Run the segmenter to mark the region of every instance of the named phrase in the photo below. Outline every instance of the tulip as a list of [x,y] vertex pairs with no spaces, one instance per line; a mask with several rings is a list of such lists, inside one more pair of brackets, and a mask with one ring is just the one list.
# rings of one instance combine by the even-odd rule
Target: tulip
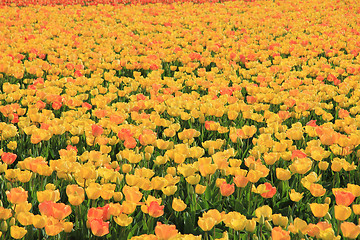
[[172,208],[176,211],[180,212],[186,209],[187,205],[180,199],[178,198],[174,198],[172,204]]
[[155,233],[156,237],[160,240],[167,240],[174,237],[178,234],[178,230],[177,230],[175,225],[169,225],[163,224],[159,222],[157,222],[157,226],[155,228]]
[[20,239],[24,237],[27,232],[27,230],[23,228],[16,226],[11,226],[10,229],[10,234],[12,238],[16,239]]
[[344,221],[349,218],[352,212],[350,207],[347,207],[343,205],[335,205],[334,209],[335,215],[335,217],[337,220]]
[[342,232],[344,237],[352,239],[356,239],[360,233],[360,226],[353,224],[355,223],[349,222],[342,222],[340,226]]
[[312,212],[315,217],[320,218],[325,216],[329,209],[329,205],[327,204],[321,204],[315,203],[311,203],[310,206]]

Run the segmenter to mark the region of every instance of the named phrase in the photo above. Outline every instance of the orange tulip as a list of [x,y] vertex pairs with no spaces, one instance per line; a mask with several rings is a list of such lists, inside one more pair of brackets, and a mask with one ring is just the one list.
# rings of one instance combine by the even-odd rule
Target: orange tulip
[[237,187],[239,187],[243,188],[248,184],[249,180],[244,176],[240,175],[236,175],[233,179],[234,182]]
[[40,202],[39,207],[40,213],[49,217],[53,217],[58,220],[61,220],[70,215],[71,211],[71,207],[62,203],[57,203],[49,201],[45,201],[41,203]]
[[276,191],[276,188],[271,185],[271,184],[267,182],[264,184],[266,188],[265,189],[266,192],[261,194],[262,197],[265,198],[271,198],[275,195]]
[[283,230],[281,227],[274,227],[272,230],[271,235],[273,240],[288,240],[292,239],[290,237],[290,232],[288,231]]
[[360,226],[353,224],[355,223],[349,222],[342,222],[340,226],[342,232],[344,237],[352,239],[356,239],[357,237],[360,233]]
[[156,201],[152,201],[148,207],[148,212],[150,216],[156,218],[161,216],[165,213],[164,212],[163,210],[165,206],[160,206],[160,204]]
[[11,165],[16,160],[17,156],[16,154],[12,153],[10,153],[4,152],[1,156],[2,161],[8,165]]
[[227,184],[225,180],[220,186],[220,191],[222,196],[226,196],[227,197],[234,193],[235,189],[235,188],[234,184]]
[[88,210],[87,217],[89,221],[93,219],[101,219],[105,221],[110,219],[110,211],[109,213],[110,206],[111,205],[107,204],[103,207],[91,208]]
[[323,186],[319,184],[314,183],[310,185],[310,189],[309,189],[311,193],[314,197],[318,197],[322,196],[326,193],[326,189],[324,188],[323,187]]
[[89,222],[92,233],[96,236],[98,236],[100,237],[105,235],[109,233],[109,222],[105,222],[101,219],[94,218],[96,219],[91,219]]
[[60,232],[64,230],[63,224],[58,220],[52,217],[48,217],[47,220],[45,227],[45,231],[47,235],[51,236],[55,236],[59,234]]
[[355,197],[351,192],[341,191],[335,191],[334,193],[337,206],[338,205],[349,206],[354,201]]
[[155,228],[155,234],[159,240],[167,240],[171,238],[176,236],[178,234],[178,230],[177,230],[175,225],[166,225],[159,222],[157,222],[157,226]]
[[102,135],[104,131],[102,127],[98,125],[94,124],[91,126],[92,130],[92,135],[95,137],[97,137],[101,135],[101,133]]
[[23,189],[22,187],[17,187],[19,188],[13,188],[9,191],[6,191],[6,193],[8,201],[14,204],[23,203],[21,202],[26,202],[28,197],[28,192]]

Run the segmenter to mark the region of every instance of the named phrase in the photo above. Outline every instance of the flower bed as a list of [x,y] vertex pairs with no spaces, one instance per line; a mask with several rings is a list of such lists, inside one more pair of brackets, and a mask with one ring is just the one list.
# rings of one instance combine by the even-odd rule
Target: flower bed
[[[109,4],[58,6],[31,5],[26,7],[4,6],[0,8],[0,49],[0,156],[0,186],[4,193],[0,195],[0,233],[4,239],[172,239],[292,239],[311,238],[326,239],[355,238],[359,235],[360,195],[358,159],[360,155],[359,117],[360,55],[359,9],[354,1],[295,1],[272,1],[208,3],[136,4]],[[19,6],[33,2],[22,1]]]

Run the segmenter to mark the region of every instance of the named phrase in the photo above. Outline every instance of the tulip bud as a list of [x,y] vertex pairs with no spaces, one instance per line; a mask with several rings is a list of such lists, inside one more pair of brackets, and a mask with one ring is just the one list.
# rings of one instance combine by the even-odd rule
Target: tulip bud
[[266,220],[265,223],[265,228],[270,231],[272,231],[272,227],[270,223],[268,223],[270,222]]
[[0,229],[2,232],[6,232],[8,228],[8,225],[6,221],[3,221],[1,224]]
[[10,226],[14,226],[15,224],[15,219],[13,216],[10,220],[9,224]]
[[325,216],[323,217],[330,222],[332,218],[329,212],[327,212]]
[[259,240],[259,239],[256,234],[254,234],[252,239],[255,240]]
[[325,203],[330,205],[331,201],[332,200],[328,197],[325,198]]
[[123,199],[123,195],[122,192],[114,192],[113,199],[114,197],[114,201],[118,202],[122,200]]
[[247,223],[245,229],[247,232],[254,232],[256,227],[256,221],[254,220],[247,220]]
[[262,214],[259,220],[259,224],[263,225],[265,223],[265,219],[263,215]]
[[145,160],[149,161],[151,158],[151,154],[149,153],[145,153]]

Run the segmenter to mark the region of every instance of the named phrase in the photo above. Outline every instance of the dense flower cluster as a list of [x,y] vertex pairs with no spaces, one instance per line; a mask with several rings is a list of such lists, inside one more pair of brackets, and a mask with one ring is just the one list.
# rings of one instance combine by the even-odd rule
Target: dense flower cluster
[[6,239],[32,239],[53,236],[60,239],[86,239],[97,237],[116,239],[269,239],[311,238],[324,239],[357,238],[360,233],[360,184],[358,161],[360,154],[360,31],[359,10],[355,0],[235,1],[197,4],[192,2],[166,4],[126,5],[113,1],[84,1],[87,6],[71,5],[77,1],[51,1],[72,6],[39,6],[50,1],[16,1],[27,7],[10,5],[0,7],[0,82],[0,186],[4,193],[0,195],[0,234]]

